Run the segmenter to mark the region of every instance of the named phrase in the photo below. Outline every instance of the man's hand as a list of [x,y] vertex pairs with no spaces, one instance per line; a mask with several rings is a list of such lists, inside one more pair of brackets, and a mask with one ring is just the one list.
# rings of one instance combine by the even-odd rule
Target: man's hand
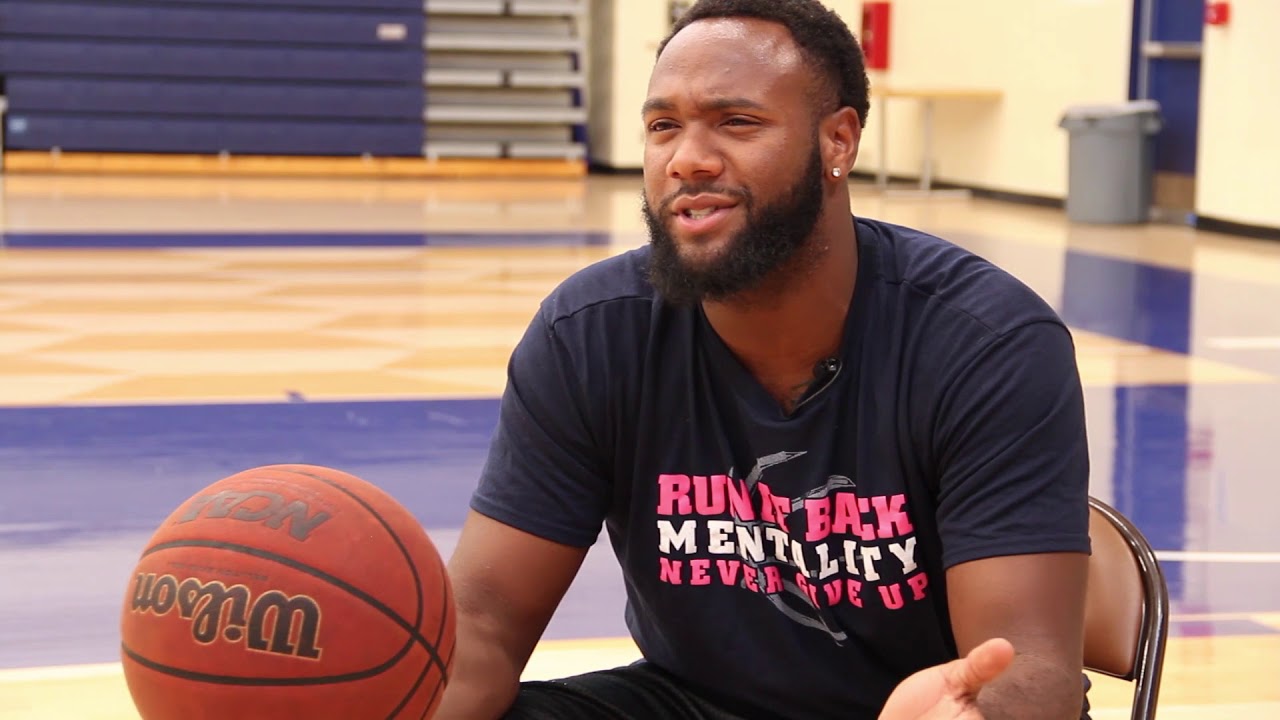
[[1004,638],[1018,649],[1013,664],[985,687],[980,700],[984,720],[1080,720],[1084,698],[1083,675],[1083,627],[1088,565],[1088,555],[1081,553],[1045,553],[986,558],[956,565],[947,571],[947,592],[957,650],[960,656],[970,652],[989,638]]
[[982,720],[983,716],[978,708],[977,697],[981,689],[1007,669],[1014,659],[1014,648],[1008,641],[999,638],[989,640],[975,647],[966,657],[920,671],[910,676],[897,686],[888,699],[879,716],[879,720]]

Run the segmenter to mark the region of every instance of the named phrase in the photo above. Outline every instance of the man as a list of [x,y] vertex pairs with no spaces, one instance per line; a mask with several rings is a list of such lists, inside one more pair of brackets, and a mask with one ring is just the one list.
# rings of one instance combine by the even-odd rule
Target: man
[[[867,82],[859,48],[846,27],[816,0],[704,0],[687,11],[659,51],[643,112],[646,140],[644,198],[652,243],[576,273],[546,299],[512,357],[499,427],[450,567],[458,606],[459,651],[440,717],[453,719],[762,719],[1079,718],[1083,708],[1082,633],[1087,554],[1087,453],[1081,391],[1070,334],[1052,310],[1025,286],[981,259],[925,233],[852,216],[847,183],[867,114]],[[603,525],[626,576],[627,624],[645,660],[552,683],[519,683],[524,664]]]

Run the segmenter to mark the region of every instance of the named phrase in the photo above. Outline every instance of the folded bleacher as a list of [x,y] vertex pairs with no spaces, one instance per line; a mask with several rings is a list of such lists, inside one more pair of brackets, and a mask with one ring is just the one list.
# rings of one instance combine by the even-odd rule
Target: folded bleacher
[[219,0],[7,0],[0,4],[0,76],[8,105],[4,137],[5,151],[174,154],[447,158],[556,158],[579,160],[585,156],[585,0],[426,0]]

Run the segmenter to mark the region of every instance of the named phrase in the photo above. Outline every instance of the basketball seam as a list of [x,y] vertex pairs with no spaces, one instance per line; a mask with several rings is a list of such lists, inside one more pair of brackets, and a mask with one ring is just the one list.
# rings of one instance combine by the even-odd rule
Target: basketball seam
[[[420,575],[412,557],[400,538],[378,511],[352,490],[330,479],[297,467],[284,466],[283,469],[320,481],[346,494],[370,513],[389,535],[406,561],[414,580],[417,599],[415,626],[420,628],[424,609],[424,594]],[[438,627],[438,637],[428,648],[426,639],[419,634],[415,633],[430,654],[430,659],[409,691],[388,715],[388,720],[396,718],[412,700],[426,678],[433,664],[440,668],[442,680],[437,684],[432,696],[428,701],[427,709],[442,686],[448,683],[449,666],[440,658],[438,644],[443,638],[445,626],[444,621],[448,616],[450,599],[446,593],[445,601],[442,605],[442,619]],[[447,583],[447,570],[437,552],[436,558],[444,583]]]
[[[428,720],[428,716],[439,694],[441,689],[447,685],[447,673],[446,671],[445,681],[437,685],[428,701],[426,708],[420,718],[420,720]],[[457,647],[456,637],[454,642],[450,647],[446,661],[447,665],[451,663]]]
[[436,648],[432,646],[416,627],[411,626],[393,610],[377,599],[347,582],[316,568],[281,555],[249,546],[222,541],[195,539],[188,539],[157,544],[146,549],[141,556],[144,557],[163,550],[182,547],[204,547],[242,553],[281,564],[329,583],[361,600],[394,622],[409,634],[411,640],[420,643],[435,662],[443,669],[444,665]]
[[[429,698],[420,720],[426,720],[442,688],[447,687],[450,668],[457,644],[456,635],[449,649],[448,655],[442,667],[442,682],[437,684]],[[438,645],[443,636],[450,612],[453,608],[451,593],[443,592],[445,601],[442,605],[442,617],[439,626],[438,638],[436,642],[438,651]],[[442,559],[437,554],[437,561],[447,581],[447,569]],[[442,590],[448,586],[442,583]],[[423,677],[425,677],[426,669],[424,669]]]
[[385,663],[365,670],[337,675],[310,677],[288,677],[282,678],[221,675],[179,668],[154,661],[142,655],[125,643],[121,643],[122,650],[130,659],[151,670],[183,679],[224,685],[245,686],[300,686],[330,684],[358,681],[379,675],[400,662],[416,642],[412,639]]

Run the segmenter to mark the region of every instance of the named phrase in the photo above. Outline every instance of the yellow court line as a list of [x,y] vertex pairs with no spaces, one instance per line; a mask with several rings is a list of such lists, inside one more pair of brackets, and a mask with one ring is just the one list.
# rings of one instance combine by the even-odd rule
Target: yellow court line
[[[117,662],[106,662],[55,666],[0,669],[0,684],[28,683],[104,677],[121,674],[121,664]],[[638,652],[632,640],[626,637],[594,637],[590,638],[544,640],[538,644],[535,654],[544,653],[597,653]]]
[[[1275,636],[1224,636],[1209,638],[1171,638],[1168,646],[1160,717],[1167,720],[1209,717],[1242,720],[1272,720],[1280,715],[1280,694],[1273,685],[1262,682],[1278,649]],[[73,717],[79,720],[137,720],[118,662],[55,667],[0,670],[0,716],[10,720],[51,720]],[[539,644],[524,674],[524,680],[548,679],[628,664],[641,656],[630,639],[624,637],[598,637],[590,638],[545,640]],[[1128,717],[1120,710],[1129,706],[1132,684],[1090,672],[1094,684],[1089,696],[1095,720]]]
[[10,151],[3,156],[3,165],[6,172],[93,174],[274,176],[406,178],[473,178],[482,179],[524,177],[564,178],[585,176],[587,167],[583,161],[504,159],[457,159],[431,160],[424,157],[384,157],[228,156],[189,154],[103,153],[55,153],[35,151]]
[[121,674],[121,666],[119,662],[105,663],[23,668],[0,669],[0,685],[10,684],[33,683],[106,677]]

